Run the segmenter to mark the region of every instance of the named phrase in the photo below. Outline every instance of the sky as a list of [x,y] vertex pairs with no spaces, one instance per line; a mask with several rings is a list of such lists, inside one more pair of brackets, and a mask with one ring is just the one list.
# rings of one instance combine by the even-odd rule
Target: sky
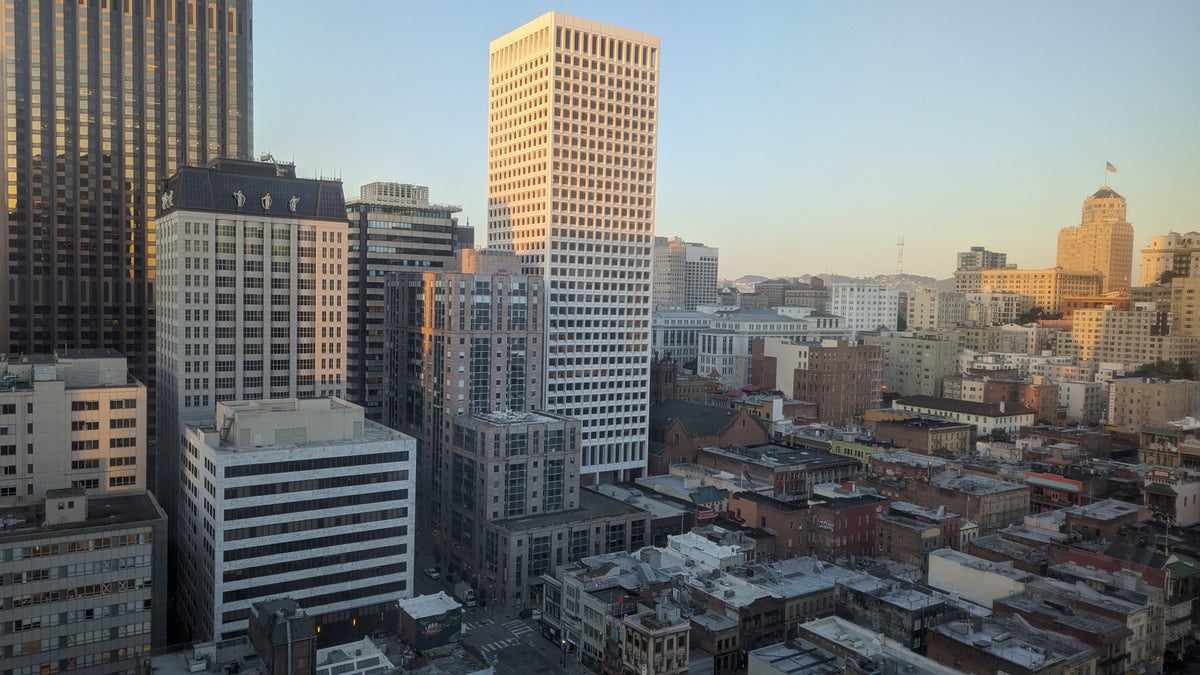
[[832,274],[867,276],[897,272],[901,238],[903,272],[943,278],[953,273],[956,252],[976,245],[1003,252],[1021,268],[1053,267],[1058,229],[1079,223],[1082,201],[1106,180],[1128,200],[1128,219],[1135,228],[1134,280],[1139,279],[1140,250],[1154,235],[1200,230],[1194,193],[1200,177],[1200,2],[1180,0],[1146,3],[1018,0],[1002,3],[920,0],[876,2],[575,0],[571,2],[494,1],[256,0],[253,31],[255,151],[296,163],[299,176],[340,176],[350,197],[366,182],[391,181],[427,185],[433,202],[461,205],[480,246],[485,242],[488,42],[548,11],[558,11],[661,36],[656,232],[720,248],[720,277]]

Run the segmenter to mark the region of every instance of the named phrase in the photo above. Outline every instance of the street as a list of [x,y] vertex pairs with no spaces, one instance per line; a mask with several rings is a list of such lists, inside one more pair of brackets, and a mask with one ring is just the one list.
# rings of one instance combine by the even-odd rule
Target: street
[[569,655],[566,670],[561,666],[562,654],[558,645],[543,637],[535,619],[525,620],[499,615],[493,620],[486,611],[475,608],[464,612],[464,622],[469,628],[463,642],[478,649],[487,656],[495,658],[494,666],[497,673],[507,675],[559,673],[565,672],[581,674],[591,672],[574,661],[574,655]]

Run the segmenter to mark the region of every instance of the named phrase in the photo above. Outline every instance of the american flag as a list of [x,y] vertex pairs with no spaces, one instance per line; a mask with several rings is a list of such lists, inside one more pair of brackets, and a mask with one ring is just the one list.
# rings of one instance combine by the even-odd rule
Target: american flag
[[1117,173],[1117,168],[1110,162],[1106,162],[1106,171],[1108,172]]

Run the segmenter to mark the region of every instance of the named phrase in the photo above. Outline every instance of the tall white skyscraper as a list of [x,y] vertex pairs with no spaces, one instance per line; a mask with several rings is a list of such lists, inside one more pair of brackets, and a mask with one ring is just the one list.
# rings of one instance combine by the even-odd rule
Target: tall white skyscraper
[[646,427],[648,422],[652,260],[660,39],[651,35],[551,12],[490,43],[489,71],[488,245],[516,252],[525,273],[543,275],[548,286],[545,409],[583,420],[582,472],[601,478],[628,478],[642,473],[647,462]]

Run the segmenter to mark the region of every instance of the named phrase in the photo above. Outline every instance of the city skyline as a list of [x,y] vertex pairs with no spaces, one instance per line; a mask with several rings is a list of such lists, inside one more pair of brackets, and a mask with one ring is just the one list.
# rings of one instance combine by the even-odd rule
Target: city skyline
[[[1177,2],[1136,8],[1113,3],[1042,6],[1028,2],[994,15],[968,6],[938,5],[919,13],[881,3],[849,7],[761,4],[730,13],[631,3],[455,3],[435,8],[360,2],[339,9],[339,22],[316,21],[317,2],[256,5],[256,151],[296,160],[302,175],[340,174],[351,194],[362,184],[382,180],[428,184],[440,200],[461,205],[482,240],[486,217],[487,42],[551,9],[662,36],[664,48],[656,233],[721,248],[721,276],[890,273],[896,269],[898,239],[904,236],[904,272],[949,278],[958,252],[977,244],[1004,253],[1021,268],[1053,267],[1058,229],[1079,223],[1079,202],[1102,185],[1106,160],[1119,167],[1108,183],[1129,200],[1129,221],[1135,224],[1135,252],[1154,235],[1198,229],[1183,187],[1200,176],[1187,151],[1200,145],[1200,130],[1185,122],[1200,113],[1200,89],[1178,86],[1195,80],[1197,47],[1187,33],[1200,17],[1200,7]],[[369,92],[362,106],[296,106],[294,94],[312,81],[333,81],[344,91]],[[771,245],[757,249],[742,244],[749,226]],[[293,44],[336,43],[337,51],[295,49]]]

